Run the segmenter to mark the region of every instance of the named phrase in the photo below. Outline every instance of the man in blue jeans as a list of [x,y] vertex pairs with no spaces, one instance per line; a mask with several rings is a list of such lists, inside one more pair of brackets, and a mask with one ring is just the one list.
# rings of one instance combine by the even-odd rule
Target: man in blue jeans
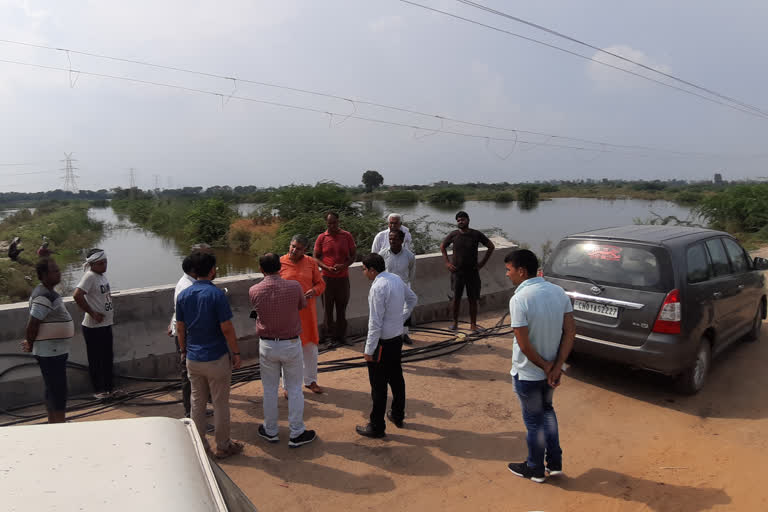
[[544,482],[546,471],[551,476],[562,474],[562,452],[559,442],[558,424],[552,401],[554,390],[560,383],[562,368],[573,346],[575,326],[571,301],[562,288],[537,276],[538,260],[530,250],[516,250],[505,256],[506,275],[517,288],[510,302],[511,326],[514,330],[513,361],[511,373],[520,402],[527,433],[528,457],[524,462],[507,464],[512,473],[539,483]]

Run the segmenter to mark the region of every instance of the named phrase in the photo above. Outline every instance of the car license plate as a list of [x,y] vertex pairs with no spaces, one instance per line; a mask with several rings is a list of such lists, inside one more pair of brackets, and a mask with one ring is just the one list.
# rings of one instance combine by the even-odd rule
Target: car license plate
[[581,311],[614,318],[618,318],[618,307],[579,300],[575,300],[573,306],[574,310]]

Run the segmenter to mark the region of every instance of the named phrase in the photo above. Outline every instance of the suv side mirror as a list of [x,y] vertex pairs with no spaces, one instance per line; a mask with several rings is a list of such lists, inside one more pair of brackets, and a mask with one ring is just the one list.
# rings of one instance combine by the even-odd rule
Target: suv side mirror
[[759,257],[755,257],[753,260],[754,268],[757,270],[768,270],[768,259]]

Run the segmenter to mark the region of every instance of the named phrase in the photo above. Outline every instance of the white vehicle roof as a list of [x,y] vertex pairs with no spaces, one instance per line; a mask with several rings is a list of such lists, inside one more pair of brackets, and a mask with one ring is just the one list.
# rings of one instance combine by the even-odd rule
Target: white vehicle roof
[[62,424],[7,427],[0,429],[0,481],[2,508],[6,511],[134,511],[177,510],[187,512],[227,511],[226,505],[199,437],[191,421],[166,418],[140,418]]

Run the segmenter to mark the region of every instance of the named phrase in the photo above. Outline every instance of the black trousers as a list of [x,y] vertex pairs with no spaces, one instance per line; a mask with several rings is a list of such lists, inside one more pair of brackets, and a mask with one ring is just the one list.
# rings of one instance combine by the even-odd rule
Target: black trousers
[[[322,294],[325,320],[323,331],[324,337],[331,337],[342,343],[345,341],[347,327],[346,310],[350,297],[350,282],[349,277],[329,277],[323,276],[326,286],[325,292]],[[336,317],[335,322],[333,313],[336,309]]]
[[60,354],[62,355],[47,357],[35,356],[36,360],[38,361],[45,386],[45,391],[46,407],[49,412],[54,411],[66,411],[67,389],[66,363],[68,358],[68,354]]
[[178,340],[178,337],[175,337],[175,342],[178,358],[177,357],[178,369],[180,374],[182,386],[182,399],[185,413],[185,417],[189,418],[191,414],[191,384],[188,376],[186,364],[186,355],[181,351]]
[[83,326],[82,329],[86,345],[89,368],[89,372],[92,385],[96,393],[109,392],[113,391],[113,338],[111,326],[104,327],[90,328]]
[[385,417],[387,402],[387,385],[391,388],[393,397],[392,404],[392,414],[395,420],[403,420],[405,412],[405,383],[401,365],[402,337],[398,337],[385,340],[381,340],[373,355],[374,361],[367,363],[373,403],[373,407],[370,416],[370,424],[375,431],[381,432],[385,431]]

